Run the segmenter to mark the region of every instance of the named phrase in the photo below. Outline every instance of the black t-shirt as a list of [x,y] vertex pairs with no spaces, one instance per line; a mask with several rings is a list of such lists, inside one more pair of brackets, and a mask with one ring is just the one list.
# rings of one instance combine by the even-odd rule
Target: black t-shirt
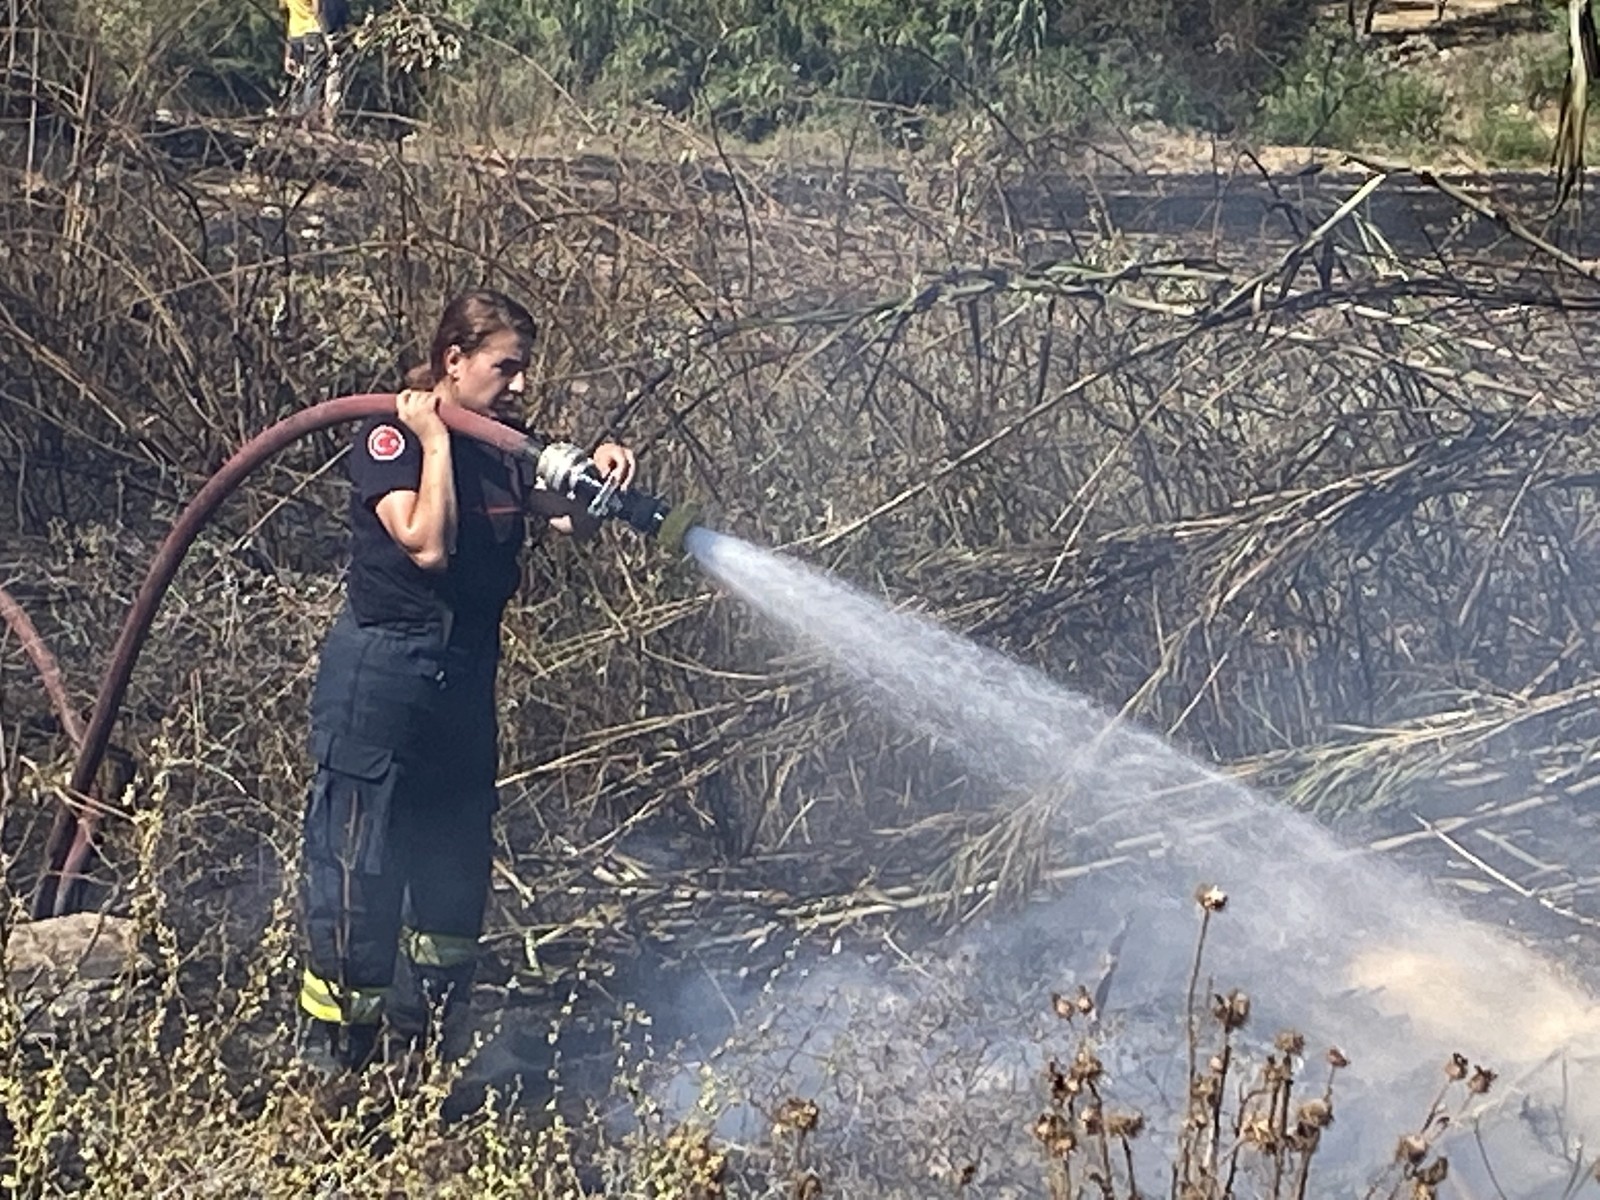
[[390,536],[374,511],[379,500],[391,491],[420,488],[423,455],[415,434],[394,417],[369,418],[357,431],[349,456],[351,551],[348,600],[359,624],[409,628],[440,627],[448,612],[455,639],[496,628],[504,608],[520,582],[519,557],[526,533],[524,510],[526,483],[511,458],[463,435],[451,434],[451,452],[458,511],[456,546],[445,571],[422,571]]

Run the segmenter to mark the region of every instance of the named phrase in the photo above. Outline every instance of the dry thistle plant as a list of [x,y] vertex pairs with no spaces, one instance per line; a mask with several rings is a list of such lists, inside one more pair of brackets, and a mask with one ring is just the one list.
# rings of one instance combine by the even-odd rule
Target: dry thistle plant
[[[1236,1074],[1237,1037],[1250,1020],[1251,998],[1239,990],[1213,994],[1208,1006],[1211,1034],[1196,1007],[1196,990],[1203,966],[1205,943],[1213,917],[1227,909],[1228,896],[1214,885],[1202,885],[1194,895],[1201,917],[1186,1000],[1188,1057],[1187,1108],[1178,1123],[1178,1140],[1170,1167],[1174,1195],[1185,1200],[1232,1200],[1243,1178],[1259,1175],[1270,1180],[1258,1194],[1280,1200],[1306,1197],[1311,1159],[1332,1116],[1332,1070],[1322,1096],[1293,1106],[1293,1084],[1304,1050],[1304,1037],[1290,1030],[1279,1035],[1252,1083],[1230,1089],[1230,1073]],[[1050,1160],[1050,1194],[1067,1200],[1083,1195],[1139,1197],[1133,1142],[1146,1129],[1144,1114],[1108,1111],[1103,1093],[1103,1069],[1087,1037],[1066,1069],[1052,1061],[1046,1069],[1051,1107],[1032,1128]],[[1085,993],[1071,1003],[1058,994],[1052,998],[1056,1012],[1066,1020],[1095,1015],[1095,1006]],[[1343,1062],[1334,1050],[1329,1059]]]
[[[1203,1011],[1197,1011],[1193,982],[1189,989],[1187,1109],[1176,1116],[1177,1141],[1169,1162],[1143,1160],[1170,1172],[1171,1194],[1179,1200],[1299,1200],[1320,1194],[1312,1186],[1312,1166],[1335,1119],[1334,1086],[1338,1073],[1352,1065],[1337,1047],[1325,1051],[1326,1076],[1308,1092],[1303,1089],[1308,1066],[1306,1037],[1296,1030],[1279,1031],[1251,1069],[1240,1040],[1251,1018],[1251,999],[1242,991],[1213,992]],[[1045,1159],[1047,1193],[1055,1200],[1137,1200],[1144,1192],[1137,1184],[1135,1142],[1146,1129],[1146,1115],[1114,1107],[1112,1084],[1096,1050],[1101,1017],[1092,1000],[1082,991],[1074,998],[1052,993],[1052,1009],[1069,1026],[1086,1018],[1094,1021],[1068,1061],[1049,1060],[1044,1075],[1049,1106],[1029,1124],[1029,1132]],[[1489,1092],[1496,1074],[1456,1054],[1445,1066],[1445,1080],[1418,1129],[1399,1138],[1394,1163],[1371,1184],[1366,1200],[1432,1200],[1449,1171],[1448,1159],[1438,1152],[1437,1140],[1460,1125],[1469,1105]],[[1227,908],[1228,896],[1215,886],[1203,885],[1194,895],[1201,914],[1192,978],[1200,978],[1211,920]]]
[[1464,1119],[1476,1101],[1489,1094],[1497,1077],[1496,1072],[1481,1065],[1471,1065],[1465,1056],[1454,1052],[1443,1066],[1444,1080],[1418,1127],[1398,1138],[1393,1163],[1387,1175],[1378,1179],[1367,1193],[1366,1200],[1383,1197],[1387,1200],[1435,1200],[1439,1187],[1449,1175],[1449,1158],[1439,1151],[1439,1141],[1465,1124]]

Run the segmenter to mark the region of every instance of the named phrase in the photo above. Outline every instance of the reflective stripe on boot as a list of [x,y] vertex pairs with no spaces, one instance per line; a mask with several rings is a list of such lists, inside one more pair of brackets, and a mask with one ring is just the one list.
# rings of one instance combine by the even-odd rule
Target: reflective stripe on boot
[[314,1019],[338,1025],[376,1025],[382,1020],[388,989],[347,989],[322,979],[306,968],[303,972],[299,1001],[300,1008]]
[[440,1023],[447,1028],[462,1027],[478,962],[479,938],[459,935],[433,934],[406,928],[402,934],[400,959],[387,1013],[389,1027],[421,1046]]

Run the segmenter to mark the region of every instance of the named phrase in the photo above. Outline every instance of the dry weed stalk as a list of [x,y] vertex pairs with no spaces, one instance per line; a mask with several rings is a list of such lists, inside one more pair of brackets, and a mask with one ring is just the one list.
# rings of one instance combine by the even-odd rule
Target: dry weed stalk
[[1329,1076],[1321,1095],[1295,1105],[1292,1090],[1304,1056],[1305,1036],[1291,1029],[1277,1034],[1254,1079],[1238,1088],[1230,1116],[1228,1078],[1236,1053],[1235,1035],[1248,1024],[1251,1006],[1249,997],[1238,989],[1213,996],[1209,1011],[1222,1037],[1202,1069],[1195,1067],[1198,1039],[1193,1010],[1194,979],[1198,977],[1210,915],[1224,911],[1227,896],[1214,886],[1204,885],[1195,894],[1203,916],[1190,988],[1190,1110],[1181,1130],[1178,1154],[1177,1194],[1199,1200],[1234,1197],[1242,1171],[1267,1175],[1262,1196],[1305,1200],[1312,1159],[1321,1145],[1323,1130],[1333,1122],[1333,1079],[1339,1069],[1349,1064],[1338,1049],[1328,1050]]
[[[1240,1037],[1250,1021],[1250,997],[1238,990],[1212,994],[1204,1024],[1197,1020],[1195,996],[1210,919],[1225,910],[1228,897],[1213,885],[1202,885],[1194,895],[1201,912],[1195,965],[1187,991],[1189,1072],[1187,1110],[1176,1114],[1177,1143],[1170,1161],[1170,1194],[1177,1200],[1307,1200],[1311,1195],[1311,1167],[1335,1118],[1334,1087],[1338,1073],[1352,1065],[1337,1047],[1326,1050],[1327,1078],[1309,1097],[1295,1090],[1307,1067],[1305,1035],[1293,1030],[1279,1031],[1247,1080],[1240,1076]],[[1045,1158],[1047,1194],[1060,1200],[1095,1198],[1138,1200],[1133,1143],[1145,1129],[1145,1115],[1111,1109],[1111,1083],[1096,1051],[1097,1032],[1087,1032],[1069,1062],[1048,1061],[1044,1074],[1049,1106],[1028,1127]],[[1448,1173],[1448,1159],[1438,1151],[1438,1139],[1459,1126],[1473,1101],[1489,1093],[1496,1074],[1456,1054],[1445,1067],[1445,1080],[1418,1129],[1399,1138],[1393,1164],[1365,1193],[1366,1198],[1430,1200]],[[1101,1015],[1085,990],[1074,996],[1052,994],[1053,1011],[1065,1022],[1098,1021]]]

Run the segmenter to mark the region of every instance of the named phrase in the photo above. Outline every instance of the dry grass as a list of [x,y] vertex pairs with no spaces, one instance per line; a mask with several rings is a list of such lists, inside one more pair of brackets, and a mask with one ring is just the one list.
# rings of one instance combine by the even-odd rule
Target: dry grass
[[[536,422],[555,432],[618,432],[640,448],[648,483],[667,495],[707,497],[720,526],[800,553],[1073,683],[1310,807],[1375,807],[1421,779],[1515,754],[1575,797],[1594,781],[1594,431],[1585,363],[1597,295],[1589,264],[1513,234],[1467,204],[1432,249],[1390,245],[1361,204],[1402,177],[1355,178],[1290,211],[1299,232],[1273,245],[1073,231],[1015,218],[1089,182],[1045,177],[999,132],[949,165],[818,172],[782,158],[737,161],[695,130],[653,117],[584,125],[593,154],[531,157],[526,147],[569,143],[570,112],[491,145],[326,143],[260,126],[142,133],[158,97],[135,87],[105,108],[83,42],[26,24],[3,47],[20,66],[0,94],[0,300],[3,576],[61,656],[82,702],[158,535],[204,474],[246,436],[312,397],[394,383],[446,292],[484,282],[525,295],[545,318]],[[944,917],[1085,867],[1037,838],[1038,807],[972,808],[953,762],[883,721],[812,663],[785,658],[744,611],[707,592],[690,568],[619,537],[598,553],[541,546],[506,630],[503,839],[491,936],[500,973],[581,1012],[627,950],[694,933],[699,953],[742,956],[770,934],[824,938]],[[290,452],[236,499],[182,573],[136,677],[120,736],[144,766],[107,849],[99,893],[154,939],[160,984],[130,992],[109,1048],[98,1030],[43,1058],[8,1046],[16,1186],[180,1194],[257,1179],[270,1194],[303,1194],[371,1130],[310,1120],[282,1065],[305,697],[318,638],[336,609],[342,514],[337,438]],[[649,1123],[620,1166],[595,1149],[596,1135],[490,1114],[440,1133],[435,1088],[386,1109],[393,1145],[350,1190],[403,1192],[464,1151],[502,1180],[555,1180],[577,1149],[614,1172],[705,1169],[696,1140]],[[66,753],[16,655],[5,656],[5,877],[25,896]],[[161,1138],[156,1123],[189,1131],[154,1175],[125,1156]],[[72,1174],[49,1167],[68,1146],[82,1159]],[[1189,1159],[1219,1161],[1214,1138]]]

